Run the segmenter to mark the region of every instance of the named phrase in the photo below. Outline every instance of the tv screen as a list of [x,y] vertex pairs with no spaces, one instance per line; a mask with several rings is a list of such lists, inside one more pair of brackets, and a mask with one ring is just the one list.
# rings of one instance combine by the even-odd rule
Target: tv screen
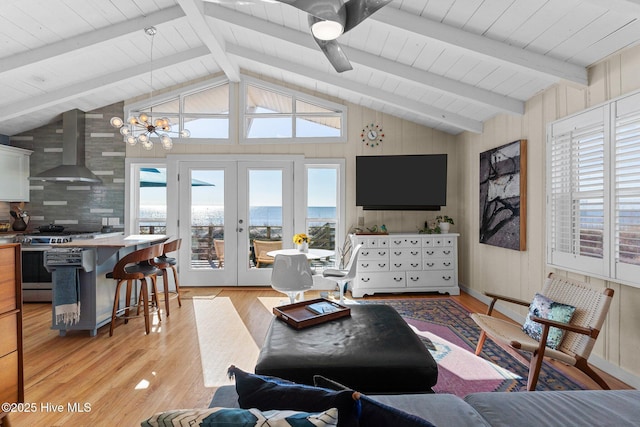
[[368,156],[356,156],[356,205],[361,206],[366,210],[437,210],[446,205],[447,175],[447,154],[427,155]]

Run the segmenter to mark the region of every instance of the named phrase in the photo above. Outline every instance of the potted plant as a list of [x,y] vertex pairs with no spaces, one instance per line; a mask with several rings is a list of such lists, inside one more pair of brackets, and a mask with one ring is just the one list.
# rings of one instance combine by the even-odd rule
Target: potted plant
[[450,228],[450,225],[454,225],[454,220],[450,217],[446,215],[440,215],[436,217],[436,221],[442,233],[448,233]]

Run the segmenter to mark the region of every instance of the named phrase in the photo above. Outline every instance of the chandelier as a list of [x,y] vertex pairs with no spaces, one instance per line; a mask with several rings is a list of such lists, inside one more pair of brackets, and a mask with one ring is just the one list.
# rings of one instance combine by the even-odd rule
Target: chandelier
[[[169,134],[184,138],[190,137],[190,131],[187,129],[183,129],[178,132],[172,130],[172,125],[170,121],[167,117],[155,118],[151,116],[152,112],[148,114],[143,112],[136,116],[130,116],[126,124],[123,119],[116,117],[111,118],[110,123],[113,127],[117,128],[123,136],[125,142],[133,146],[140,142],[145,149],[149,150],[153,148],[152,136],[160,139],[163,149],[170,150],[173,146],[173,140]],[[151,37],[151,52],[150,57],[151,61],[150,82],[150,99],[153,95],[153,43],[154,37],[157,32],[154,26],[145,28],[145,33]]]

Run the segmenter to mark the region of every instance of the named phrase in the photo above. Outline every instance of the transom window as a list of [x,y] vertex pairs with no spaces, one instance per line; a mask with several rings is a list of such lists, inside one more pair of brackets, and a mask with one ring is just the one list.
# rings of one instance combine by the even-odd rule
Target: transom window
[[[189,139],[174,138],[180,142],[211,143],[236,143],[239,134],[241,143],[346,143],[346,106],[252,78],[244,77],[240,84],[232,83],[223,78],[217,78],[157,96],[152,99],[125,105],[124,117],[137,116],[143,112],[154,117],[167,117],[172,124],[171,131],[176,133],[183,129],[188,129],[191,135]],[[235,107],[237,98],[242,102],[240,108]],[[236,96],[236,89],[240,87],[240,97]]]
[[231,129],[231,118],[230,114],[233,97],[232,92],[232,86],[225,79],[215,79],[155,97],[151,101],[147,100],[137,103],[125,106],[125,116],[138,115],[143,112],[156,117],[167,117],[172,124],[171,131],[178,132],[182,129],[188,129],[191,134],[190,140],[195,140],[199,143],[210,141],[221,141],[226,142],[230,139]]
[[343,130],[345,128],[346,110],[344,106],[287,89],[256,80],[247,78],[243,82],[243,110],[242,128],[243,142],[346,142],[346,137]]

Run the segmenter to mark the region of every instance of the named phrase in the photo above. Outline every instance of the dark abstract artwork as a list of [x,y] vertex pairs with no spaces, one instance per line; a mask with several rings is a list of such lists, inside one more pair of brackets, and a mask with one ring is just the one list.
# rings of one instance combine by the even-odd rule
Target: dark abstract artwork
[[526,250],[526,140],[520,140],[480,153],[480,228],[479,239],[480,243],[521,251]]

